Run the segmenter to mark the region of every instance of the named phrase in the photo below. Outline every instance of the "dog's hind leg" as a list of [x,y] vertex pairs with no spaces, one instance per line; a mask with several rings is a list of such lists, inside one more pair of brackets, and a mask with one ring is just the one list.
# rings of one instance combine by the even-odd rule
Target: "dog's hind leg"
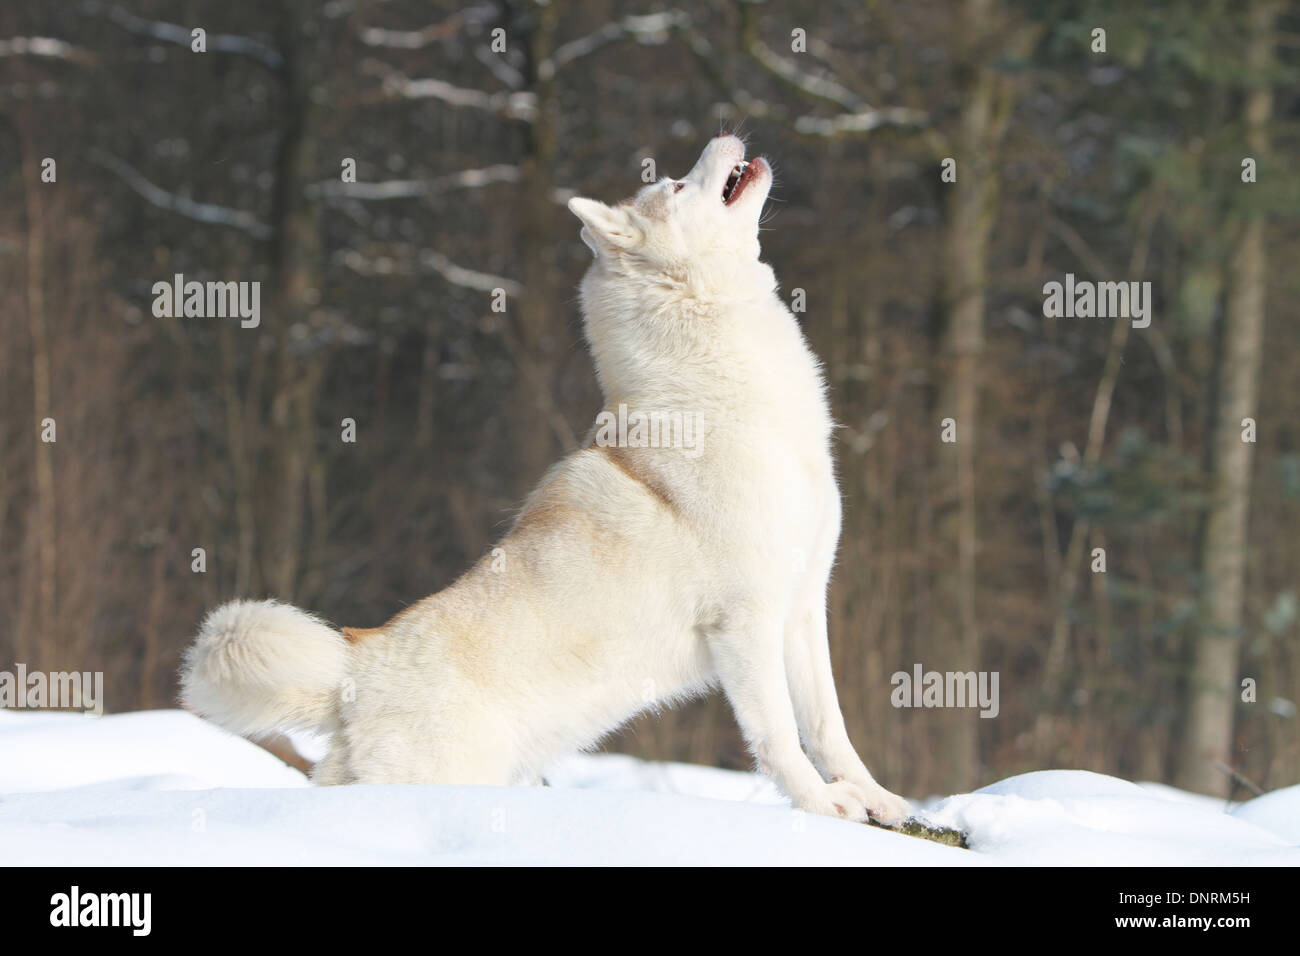
[[319,786],[330,786],[348,784],[356,781],[351,769],[347,744],[343,734],[340,730],[333,735],[327,754],[315,766],[310,775],[313,784]]
[[465,713],[452,717],[448,715],[444,699],[442,713],[437,721],[411,714],[386,714],[382,721],[353,722],[346,728],[350,743],[351,765],[359,784],[427,784],[507,786],[514,782],[514,768],[508,743],[509,735],[501,731],[490,717]]

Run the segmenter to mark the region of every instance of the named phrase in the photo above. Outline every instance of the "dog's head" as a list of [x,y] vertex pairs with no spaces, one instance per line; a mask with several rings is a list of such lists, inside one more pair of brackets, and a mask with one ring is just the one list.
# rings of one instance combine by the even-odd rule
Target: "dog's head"
[[688,276],[720,258],[757,262],[759,217],[772,183],[771,167],[760,157],[746,164],[744,144],[737,137],[724,134],[711,139],[692,170],[682,179],[663,179],[642,189],[634,198],[613,207],[589,198],[572,198],[567,206],[583,222],[582,238],[597,257],[597,267],[630,273],[643,272]]

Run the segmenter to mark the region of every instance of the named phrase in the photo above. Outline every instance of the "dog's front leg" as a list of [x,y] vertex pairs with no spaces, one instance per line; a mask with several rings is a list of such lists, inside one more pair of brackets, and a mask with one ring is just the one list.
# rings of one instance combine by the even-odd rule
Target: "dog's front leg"
[[730,623],[707,634],[707,641],[717,674],[751,750],[763,772],[769,774],[799,809],[861,822],[867,818],[866,795],[850,781],[825,782],[802,749],[786,679],[780,614],[754,613],[743,622]]
[[824,605],[817,603],[812,609],[795,616],[786,637],[785,651],[787,675],[797,722],[813,762],[831,780],[848,780],[864,794],[870,814],[876,820],[894,826],[901,824],[912,811],[907,801],[879,785],[868,770],[850,741],[838,701],[832,671]]

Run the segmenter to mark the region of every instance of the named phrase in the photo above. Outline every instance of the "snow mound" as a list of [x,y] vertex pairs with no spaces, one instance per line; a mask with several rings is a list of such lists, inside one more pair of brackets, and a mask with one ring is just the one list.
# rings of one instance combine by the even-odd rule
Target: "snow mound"
[[307,787],[304,776],[266,751],[191,714],[178,710],[137,712],[98,718],[70,713],[43,714],[0,710],[0,794],[45,791],[73,788],[125,789],[206,789],[216,787]]
[[1234,808],[1232,812],[1234,816],[1270,831],[1293,843],[1300,844],[1300,785],[1295,785],[1257,797]]
[[1300,851],[1282,834],[1219,810],[1208,809],[1201,800],[1172,799],[1136,784],[1091,772],[1055,770],[1029,773],[1012,777],[969,794],[947,798],[925,815],[933,822],[968,831],[972,850],[1018,865],[1300,865]]

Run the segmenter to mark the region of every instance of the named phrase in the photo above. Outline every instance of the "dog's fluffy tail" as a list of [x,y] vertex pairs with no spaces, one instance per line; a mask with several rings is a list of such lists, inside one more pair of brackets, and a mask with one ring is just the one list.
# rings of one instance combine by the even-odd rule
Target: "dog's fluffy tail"
[[270,601],[232,601],[208,613],[197,637],[185,655],[182,671],[182,699],[188,707],[235,733],[259,738],[279,729],[333,729],[337,721],[337,701],[348,670],[348,645],[342,635],[319,619],[291,605]]

